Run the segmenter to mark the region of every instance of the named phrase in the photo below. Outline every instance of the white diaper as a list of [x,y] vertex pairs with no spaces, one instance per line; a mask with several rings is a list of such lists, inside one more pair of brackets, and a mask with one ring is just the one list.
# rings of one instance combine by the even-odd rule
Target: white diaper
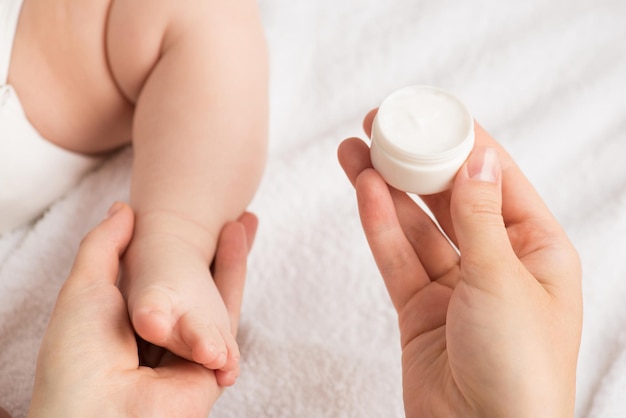
[[42,138],[27,119],[15,90],[7,82],[11,52],[21,6],[23,0],[0,0],[0,234],[4,233],[30,222],[39,216],[56,200],[77,184],[81,177],[101,160],[67,151]]

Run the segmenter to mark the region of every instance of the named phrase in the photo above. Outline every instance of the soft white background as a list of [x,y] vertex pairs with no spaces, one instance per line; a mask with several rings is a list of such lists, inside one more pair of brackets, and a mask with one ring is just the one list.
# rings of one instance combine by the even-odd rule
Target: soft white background
[[[361,135],[361,117],[393,89],[410,84],[432,84],[448,89],[460,97],[486,129],[508,149],[534,183],[579,250],[584,266],[585,319],[579,370],[577,417],[626,417],[626,221],[626,3],[622,0],[528,0],[524,1],[402,0],[259,0],[271,52],[271,149],[265,177],[252,207],[262,220],[252,257],[241,328],[242,375],[236,387],[227,390],[214,410],[213,417],[402,417],[398,338],[394,314],[361,232],[353,192],[336,162],[336,147],[345,136]],[[127,199],[131,153],[127,150],[110,159],[47,212],[36,224],[0,238],[0,402],[18,417],[26,415],[38,346],[59,288],[67,273],[82,235],[102,217],[112,200]]]

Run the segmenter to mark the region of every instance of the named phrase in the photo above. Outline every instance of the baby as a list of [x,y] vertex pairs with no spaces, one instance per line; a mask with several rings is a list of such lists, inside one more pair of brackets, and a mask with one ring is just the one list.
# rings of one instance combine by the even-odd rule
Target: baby
[[132,142],[134,153],[130,202],[136,214],[135,234],[125,257],[120,286],[127,299],[131,320],[137,333],[144,339],[216,371],[219,385],[232,385],[238,374],[238,350],[221,296],[215,286],[209,269],[222,225],[242,214],[258,186],[265,160],[267,128],[267,52],[255,0],[0,0],[0,220],[0,234],[31,220],[68,189],[105,153]]

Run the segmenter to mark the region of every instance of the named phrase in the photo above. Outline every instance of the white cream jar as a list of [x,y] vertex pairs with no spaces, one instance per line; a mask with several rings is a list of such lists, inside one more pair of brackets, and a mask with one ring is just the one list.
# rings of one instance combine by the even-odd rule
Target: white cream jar
[[451,185],[455,175],[472,150],[474,143],[474,129],[473,118],[466,108],[456,97],[445,91],[435,87],[418,85],[403,88],[394,92],[383,101],[373,122],[371,140],[371,160],[374,167],[389,185],[406,192],[424,195],[437,193],[448,189]]

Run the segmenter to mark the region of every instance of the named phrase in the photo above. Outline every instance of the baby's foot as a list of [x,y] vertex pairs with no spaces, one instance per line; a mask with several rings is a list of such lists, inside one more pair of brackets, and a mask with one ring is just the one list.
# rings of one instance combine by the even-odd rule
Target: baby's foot
[[195,265],[200,260],[187,260],[183,264],[179,258],[177,262],[161,267],[161,271],[150,269],[152,274],[145,274],[125,277],[130,316],[136,332],[146,341],[165,348],[179,356],[217,371],[216,376],[220,385],[224,386],[233,385],[239,371],[238,367],[239,349],[231,332],[229,317],[221,297],[207,267]]

